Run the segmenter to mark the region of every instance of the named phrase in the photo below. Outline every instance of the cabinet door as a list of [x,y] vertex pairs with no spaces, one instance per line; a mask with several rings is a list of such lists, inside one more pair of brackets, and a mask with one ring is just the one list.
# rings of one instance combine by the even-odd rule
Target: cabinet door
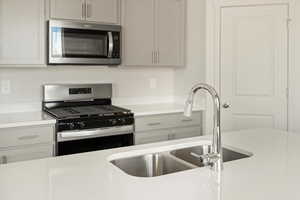
[[85,0],[51,0],[50,3],[51,11],[50,16],[51,18],[62,19],[85,20],[85,15],[86,9],[85,4]]
[[156,142],[167,141],[169,138],[170,130],[155,130],[157,131],[152,131],[140,133],[136,133],[135,136],[135,144],[141,144],[152,143]]
[[0,64],[17,65],[36,65],[34,64],[40,65],[45,63],[44,47],[45,33],[45,24],[44,1],[40,0],[26,0],[26,3],[23,3],[18,0],[0,0],[0,10],[1,8],[0,17]]
[[161,66],[180,66],[184,65],[185,49],[185,4],[185,0],[155,0],[156,14],[156,20],[155,18],[156,26],[156,47],[158,54],[157,60],[157,64]]
[[119,6],[120,0],[86,0],[86,19],[89,21],[99,22],[113,24],[118,24],[119,22]]
[[8,150],[0,151],[0,164],[4,164],[21,161],[37,159],[45,158],[54,156],[53,155],[53,145],[51,144],[47,144],[43,145],[34,145],[29,147],[25,147]]
[[124,65],[141,66],[148,66],[153,65],[154,45],[154,0],[123,0],[123,11],[124,15],[123,17],[124,21],[123,38],[124,43],[123,55]]

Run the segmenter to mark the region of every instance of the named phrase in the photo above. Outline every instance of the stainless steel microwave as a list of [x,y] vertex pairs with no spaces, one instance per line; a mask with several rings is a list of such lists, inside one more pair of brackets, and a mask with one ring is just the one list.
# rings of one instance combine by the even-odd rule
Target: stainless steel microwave
[[108,25],[78,22],[51,20],[48,23],[48,64],[51,65],[117,65],[121,64],[121,26],[117,25]]

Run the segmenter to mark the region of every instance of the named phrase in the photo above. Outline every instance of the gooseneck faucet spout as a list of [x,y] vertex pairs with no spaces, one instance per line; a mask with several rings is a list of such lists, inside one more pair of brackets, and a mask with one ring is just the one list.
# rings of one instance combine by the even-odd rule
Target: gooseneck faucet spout
[[216,171],[221,171],[223,168],[222,149],[221,140],[220,119],[220,99],[218,94],[215,89],[211,86],[207,84],[203,83],[202,83],[195,85],[191,90],[188,98],[186,102],[185,107],[184,115],[188,117],[192,116],[192,109],[194,101],[194,97],[197,92],[198,91],[203,89],[204,90],[208,92],[212,97],[214,105],[214,121],[213,136],[212,147],[212,151],[210,154],[201,156],[201,159],[205,160],[205,162],[212,166],[213,170]]

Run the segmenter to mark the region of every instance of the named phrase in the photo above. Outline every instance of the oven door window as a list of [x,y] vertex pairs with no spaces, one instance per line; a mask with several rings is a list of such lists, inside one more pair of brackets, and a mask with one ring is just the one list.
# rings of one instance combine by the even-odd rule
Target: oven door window
[[66,28],[52,27],[52,57],[63,58],[108,58],[108,36],[107,32],[94,30],[74,29]]
[[133,134],[123,134],[125,135],[120,135],[103,137],[86,139],[70,141],[60,142],[58,142],[57,151],[57,155],[59,156],[73,154],[87,152],[100,150],[116,148],[122,147],[129,146],[133,145]]

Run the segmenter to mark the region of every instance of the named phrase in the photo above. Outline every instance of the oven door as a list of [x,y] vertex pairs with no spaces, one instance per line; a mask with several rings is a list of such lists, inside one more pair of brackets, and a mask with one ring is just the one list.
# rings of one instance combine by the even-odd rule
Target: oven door
[[113,30],[118,30],[119,26],[114,26],[91,24],[76,23],[56,21],[49,21],[49,55],[48,64],[98,64],[102,65],[116,64],[120,64],[120,55],[114,52],[118,52],[116,48],[119,48],[118,42],[120,37],[120,32]]
[[56,154],[57,156],[73,154],[101,150],[122,147],[134,145],[133,126],[122,126],[120,127],[113,127],[107,128],[77,131],[67,131],[61,132],[57,134],[57,139]]

